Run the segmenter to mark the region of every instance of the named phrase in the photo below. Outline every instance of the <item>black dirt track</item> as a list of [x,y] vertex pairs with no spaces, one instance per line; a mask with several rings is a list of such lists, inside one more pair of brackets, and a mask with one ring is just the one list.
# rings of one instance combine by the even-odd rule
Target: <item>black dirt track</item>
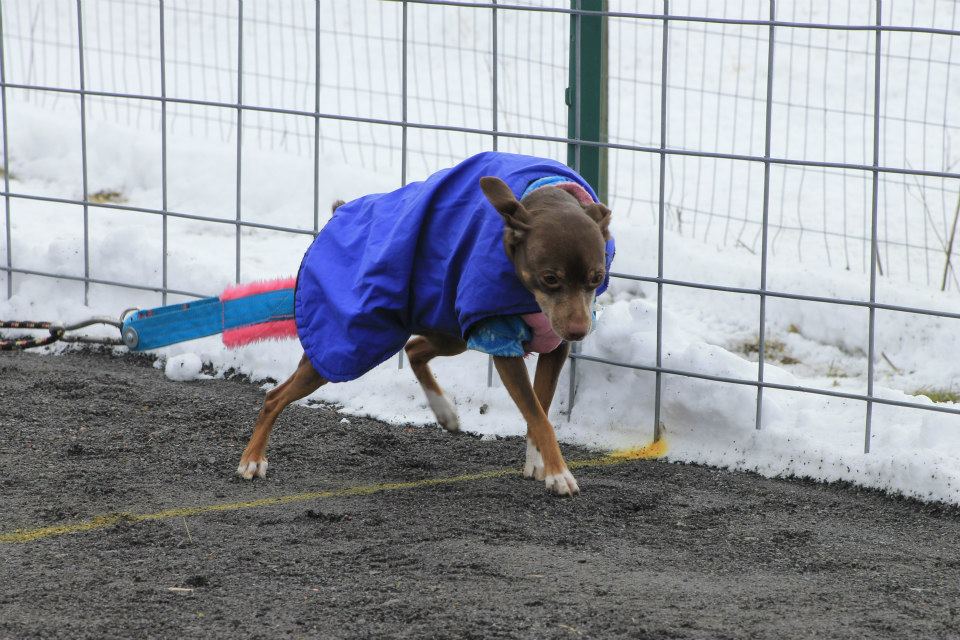
[[[7,638],[308,638],[960,638],[960,516],[956,510],[842,486],[766,478],[688,465],[637,461],[577,471],[583,494],[574,500],[548,497],[540,484],[513,475],[459,483],[115,525],[103,529],[0,545],[0,637]],[[330,407],[287,409],[273,436],[268,480],[245,482],[232,475],[263,396],[258,386],[240,381],[170,382],[145,359],[86,351],[59,356],[0,353],[0,533],[75,522],[115,512],[143,513],[361,485],[449,476],[520,465],[524,445],[519,438],[488,442],[431,428],[401,427],[341,415]],[[567,459],[594,457],[593,452],[566,446]]]

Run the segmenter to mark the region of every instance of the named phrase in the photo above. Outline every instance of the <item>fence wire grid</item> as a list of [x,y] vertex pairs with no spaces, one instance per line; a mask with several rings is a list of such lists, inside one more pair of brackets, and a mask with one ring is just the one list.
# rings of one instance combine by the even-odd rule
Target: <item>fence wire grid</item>
[[[960,409],[881,398],[874,394],[877,310],[958,320],[960,313],[882,301],[877,285],[887,280],[960,291],[952,257],[960,201],[959,86],[952,76],[959,54],[957,4],[946,0],[812,3],[789,0],[611,0],[601,13],[583,10],[579,1],[363,0],[5,0],[0,11],[0,101],[2,123],[6,290],[12,296],[15,277],[59,278],[83,283],[85,303],[92,285],[155,292],[163,297],[209,295],[176,286],[168,277],[168,227],[172,221],[226,225],[234,228],[233,279],[242,280],[245,232],[314,236],[321,224],[322,158],[339,157],[344,163],[396,174],[398,185],[417,179],[479,151],[492,149],[563,158],[569,145],[606,148],[609,160],[609,203],[618,216],[650,222],[659,248],[643,273],[615,273],[614,277],[657,286],[657,356],[652,363],[619,362],[573,352],[572,358],[653,372],[656,380],[654,427],[659,427],[662,377],[671,374],[757,388],[756,428],[762,428],[763,390],[778,389],[862,401],[866,407],[864,447],[869,452],[874,404],[960,414]],[[865,393],[780,384],[765,379],[767,304],[773,298],[863,309],[868,314]],[[666,368],[662,352],[664,289],[672,287],[754,296],[758,302],[758,379],[748,380]],[[10,187],[18,158],[7,142],[19,104],[80,115],[80,198],[18,191]],[[91,199],[87,149],[90,122],[111,122],[160,134],[162,198],[154,207]],[[151,215],[161,220],[163,248],[159,285],[96,276],[89,265],[90,209]],[[230,215],[173,209],[168,198],[168,138],[186,136],[235,144],[236,173]],[[568,133],[564,93],[568,83],[571,27],[596,14],[607,20],[609,87],[606,141],[579,140]],[[245,217],[243,184],[257,168],[244,165],[244,150],[253,147],[313,158],[313,223],[294,226]],[[82,274],[18,266],[11,230],[11,204],[25,199],[82,207]],[[663,238],[667,230],[734,253],[755,256],[759,263],[757,287],[730,286],[719,273],[714,281],[669,278]],[[771,287],[767,267],[772,259],[808,262],[864,276],[864,296],[838,297]],[[568,410],[572,412],[577,373],[574,365]]]

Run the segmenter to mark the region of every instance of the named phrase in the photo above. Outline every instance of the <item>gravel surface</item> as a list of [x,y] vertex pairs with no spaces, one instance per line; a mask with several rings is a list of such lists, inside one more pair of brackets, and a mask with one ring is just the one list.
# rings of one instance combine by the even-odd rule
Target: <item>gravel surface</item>
[[[960,514],[955,510],[837,485],[770,479],[690,465],[636,461],[577,470],[582,495],[574,499],[551,498],[540,484],[514,475],[143,521],[124,520],[98,529],[0,545],[0,638],[216,637],[485,638],[960,638]],[[82,521],[116,512],[144,513],[391,482],[405,482],[521,466],[522,440],[486,441],[433,428],[395,426],[342,415],[330,407],[290,407],[278,422],[270,450],[270,478],[248,483],[232,475],[264,394],[255,384],[218,380],[175,384],[143,358],[86,352],[58,356],[0,353],[0,487],[3,533]],[[595,457],[597,453],[565,446],[568,460]]]

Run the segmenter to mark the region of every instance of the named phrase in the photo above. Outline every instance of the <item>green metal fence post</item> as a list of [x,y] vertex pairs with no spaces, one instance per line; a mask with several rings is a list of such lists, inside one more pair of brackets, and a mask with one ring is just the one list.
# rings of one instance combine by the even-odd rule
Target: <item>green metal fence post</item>
[[[581,141],[606,142],[607,135],[607,16],[572,13],[570,19],[569,85],[565,96],[568,109],[568,138]],[[568,165],[580,173],[593,188],[602,202],[607,202],[607,148],[571,142],[568,146]],[[571,419],[574,406],[577,383],[577,359],[571,358],[570,369],[567,415],[567,421]],[[607,11],[609,0],[571,0],[571,8],[576,11]],[[572,343],[572,354],[579,353],[579,343]]]
[[[568,107],[568,138],[586,141],[607,142],[607,92],[608,88],[607,17],[603,15],[570,14],[570,45],[569,84],[566,94],[566,103]],[[603,202],[607,202],[607,149],[588,145],[568,144],[568,165],[575,169],[589,182]],[[609,0],[571,0],[571,9],[586,11],[607,11]]]

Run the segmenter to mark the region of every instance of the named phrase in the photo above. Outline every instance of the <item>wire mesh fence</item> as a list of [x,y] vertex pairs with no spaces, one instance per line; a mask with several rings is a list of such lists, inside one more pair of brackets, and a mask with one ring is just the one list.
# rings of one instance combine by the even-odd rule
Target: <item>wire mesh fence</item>
[[[658,395],[662,375],[682,375],[757,387],[757,428],[761,426],[764,388],[795,390],[867,402],[867,446],[874,402],[959,414],[957,409],[879,398],[873,392],[877,311],[957,319],[945,297],[944,308],[919,308],[885,295],[887,283],[905,282],[945,290],[960,290],[952,256],[960,201],[958,134],[960,88],[953,76],[958,26],[956,4],[945,0],[914,2],[807,3],[783,0],[610,0],[606,12],[609,80],[607,141],[575,140],[566,127],[571,25],[594,13],[562,0],[511,2],[440,0],[272,0],[268,2],[160,0],[9,0],[3,3],[0,78],[4,124],[5,271],[8,296],[18,274],[58,277],[96,284],[182,295],[208,294],[179,287],[168,278],[167,241],[171,220],[224,226],[234,232],[234,279],[243,279],[244,231],[311,236],[322,222],[323,157],[393,175],[397,184],[420,178],[487,148],[563,158],[569,144],[607,148],[610,204],[620,217],[648,225],[658,238],[656,254],[644,257],[642,270],[617,277],[656,286],[658,317],[657,357],[652,363],[614,363],[655,372]],[[794,300],[863,309],[868,372],[862,392],[779,384],[763,379],[769,300]],[[746,380],[664,368],[661,350],[663,294],[674,287],[754,296],[758,304],[758,380]],[[9,177],[17,171],[17,149],[6,144],[19,104],[80,115],[79,196],[12,191]],[[153,204],[93,201],[89,186],[88,124],[103,120],[159,134],[161,197]],[[87,261],[90,208],[159,216],[163,243],[160,283],[144,283],[97,276]],[[46,201],[83,208],[83,270],[69,274],[23,266],[12,250],[10,207],[18,199]],[[243,162],[251,146],[312,159],[313,215],[293,226],[249,215],[244,189],[258,169]],[[234,144],[235,179],[221,211],[182,210],[171,203],[167,172],[177,155],[167,140],[174,135]],[[664,233],[691,238],[725,253],[756,259],[756,287],[743,287],[717,271],[696,280],[670,277],[673,257],[664,252]],[[824,292],[818,283],[788,288],[767,266],[812,263],[843,273],[862,273],[863,290],[844,296]]]
[[[165,3],[167,96],[233,107],[242,77],[245,106],[395,122],[401,120],[401,49],[408,51],[407,119],[447,127],[441,136],[422,131],[410,139],[406,152],[412,177],[421,177],[491,143],[449,127],[490,130],[495,115],[502,130],[555,138],[566,137],[566,106],[562,100],[568,65],[567,2],[527,3],[547,11],[500,10],[497,20],[503,46],[493,64],[491,8],[410,3],[408,35],[400,33],[402,5],[389,2],[322,2],[319,22],[313,2],[279,0],[245,5],[243,71],[238,73],[238,4],[230,2]],[[756,22],[767,10],[765,1],[727,0],[721,3],[674,3],[678,15],[722,16],[725,22],[675,21],[668,87],[670,148],[755,156],[762,147],[766,35]],[[779,156],[862,166],[870,164],[871,33],[863,29],[780,28],[771,104],[777,116],[773,142]],[[949,34],[912,29],[926,24],[948,31],[957,27],[957,5],[942,1],[888,4],[884,24],[908,28],[881,42],[881,134],[892,165],[950,173],[957,166],[956,140],[960,124],[952,112],[954,40]],[[777,177],[769,251],[867,274],[870,266],[869,176],[806,164]],[[944,272],[957,190],[936,176],[906,174],[883,181],[885,209],[878,241],[882,276],[957,289],[959,283],[951,265]],[[726,247],[757,252],[761,235],[759,220],[746,206],[760,194],[755,173],[742,165],[670,157],[666,222],[670,230]],[[159,96],[159,4],[154,1],[101,0],[85,4],[85,65],[89,90],[137,96]],[[656,148],[659,78],[658,21],[618,15],[610,18],[610,141]],[[7,3],[8,76],[19,86],[78,87],[77,25],[62,18],[68,1]],[[395,165],[402,146],[395,131],[326,116],[320,120],[319,150],[377,169]],[[656,168],[629,152],[612,154],[612,201],[620,211],[657,217]],[[245,125],[256,144],[293,153],[312,154],[315,124],[310,117],[278,118],[273,112],[250,110]],[[232,140],[237,133],[232,111],[174,102],[168,118],[169,132]],[[873,3],[819,4],[780,2],[781,20],[839,26],[870,23]],[[158,127],[159,104],[151,100],[92,100],[86,115],[142,127]],[[76,101],[58,92],[24,89],[21,98],[46,107],[76,109]],[[509,144],[521,151],[560,156],[562,143],[512,139]],[[613,3],[612,8],[659,13],[658,3]],[[497,109],[492,108],[493,70],[500,71]],[[922,211],[920,224],[909,219],[914,209]]]

